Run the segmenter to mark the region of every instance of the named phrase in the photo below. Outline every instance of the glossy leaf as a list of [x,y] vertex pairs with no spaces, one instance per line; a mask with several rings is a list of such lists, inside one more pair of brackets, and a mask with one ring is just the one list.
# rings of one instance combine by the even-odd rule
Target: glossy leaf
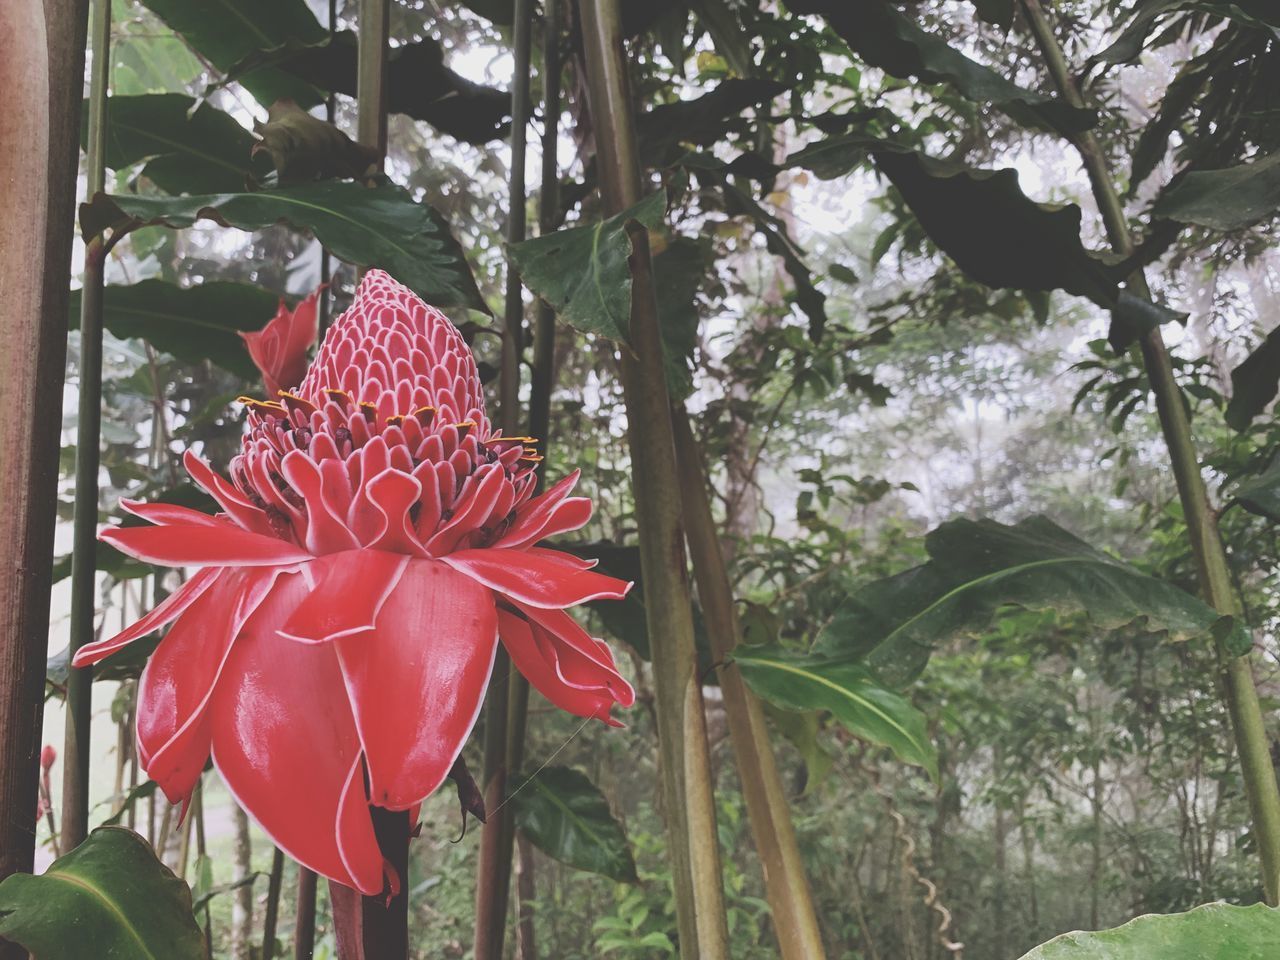
[[1280,910],[1259,904],[1244,907],[1223,903],[1210,903],[1179,914],[1141,916],[1113,929],[1095,932],[1075,932],[1063,934],[1025,954],[1021,960],[1271,960],[1280,954]]
[[1162,194],[1153,207],[1153,216],[1225,231],[1240,229],[1271,217],[1280,209],[1280,151],[1225,169],[1189,172]]
[[508,253],[527,286],[551,305],[563,320],[580,331],[600,335],[624,343],[629,339],[632,280],[628,261],[633,247],[627,232],[628,225],[637,223],[653,231],[662,224],[666,207],[666,194],[659,191],[609,219],[584,226],[570,228],[507,246]]
[[[149,279],[130,286],[106,286],[103,299],[104,325],[112,334],[121,339],[145,339],[157,349],[190,363],[198,363],[207,360],[250,381],[257,380],[258,373],[237,331],[258,330],[275,315],[279,299],[274,293],[255,285],[226,281],[212,281],[186,288],[158,279]],[[69,321],[72,328],[79,328],[80,290],[71,292]]]
[[113,960],[196,960],[204,956],[203,936],[193,917],[190,888],[159,861],[146,841],[135,833],[121,827],[103,827],[94,831],[84,843],[55,862],[43,875],[13,874],[0,883],[0,937],[17,943],[42,960],[82,960],[89,957]]
[[893,687],[905,685],[921,673],[935,647],[956,636],[984,629],[1001,607],[1011,605],[1066,614],[1085,614],[1101,629],[1115,629],[1140,620],[1149,631],[1167,633],[1170,640],[1187,641],[1211,634],[1224,636],[1232,653],[1244,652],[1252,642],[1246,628],[1178,587],[1146,574],[1080,540],[1046,518],[1037,515],[1010,526],[990,520],[954,520],[939,526],[925,538],[930,562],[860,588],[844,602],[816,640],[815,651],[824,657],[861,659],[877,678]]
[[895,77],[933,83],[947,83],[968,100],[992,104],[1022,124],[1069,134],[1090,128],[1097,121],[1094,112],[1023,88],[991,69],[965,56],[946,42],[922,29],[914,18],[895,9],[885,0],[864,0],[855,3],[844,0],[787,0],[787,6],[793,13],[820,14],[863,61]]
[[[255,52],[277,48],[289,42],[317,44],[327,40],[327,33],[304,0],[218,0],[214,2],[192,2],[188,0],[143,0],[144,5],[185,40],[190,48],[220,71],[225,72]],[[265,107],[286,96],[305,108],[322,102],[322,93],[313,85],[277,68],[265,67],[242,75],[238,80]]]
[[569,768],[552,766],[542,769],[521,787],[512,799],[517,827],[543,852],[575,868],[601,874],[620,882],[633,883],[638,880],[632,855],[623,827],[613,816],[606,799],[584,774]]
[[182,197],[152,197],[98,194],[80,209],[81,231],[89,238],[110,229],[118,234],[156,223],[182,229],[201,219],[252,231],[283,221],[310,231],[335,256],[361,266],[383,268],[435,306],[485,308],[462,251],[442,217],[431,207],[415,202],[406,190],[386,180],[371,188],[355,182],[332,181],[246,193],[228,193]]
[[[255,141],[250,133],[230,116],[203,102],[198,107],[192,98],[178,94],[157,94],[111,97],[107,118],[105,165],[116,171],[142,163],[141,174],[169,194],[206,193],[243,190],[254,175],[264,174],[269,168],[265,163],[253,161],[251,154]],[[83,115],[82,140],[87,136],[87,106]]]
[[733,655],[733,663],[751,688],[761,697],[788,710],[825,710],[857,736],[888,748],[902,761],[923,766],[935,780],[938,774],[936,752],[927,735],[925,717],[905,697],[882,686],[865,667],[851,658],[799,657],[772,647],[740,647]]

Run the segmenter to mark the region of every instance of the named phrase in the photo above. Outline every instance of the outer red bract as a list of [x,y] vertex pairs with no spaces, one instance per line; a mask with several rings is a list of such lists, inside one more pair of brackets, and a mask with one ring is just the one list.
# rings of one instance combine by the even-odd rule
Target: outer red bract
[[299,303],[295,310],[290,311],[281,299],[276,315],[259,331],[239,333],[261,374],[269,396],[274,397],[282,390],[293,388],[300,383],[307,371],[307,354],[317,338],[318,322],[317,314],[319,289]]
[[609,708],[635,701],[606,644],[588,635],[563,609],[596,598],[622,598],[631,584],[598,574],[576,556],[535,546],[546,537],[581,527],[590,518],[590,501],[570,496],[576,472],[534,498],[536,457],[527,438],[504,438],[490,429],[473,355],[449,320],[381,271],[368,272],[350,309],[334,323],[298,390],[272,402],[249,401],[248,432],[226,480],[189,451],[185,461],[191,475],[223,508],[217,517],[173,505],[126,502],[125,507],[155,526],[106,528],[100,538],[131,556],[161,565],[201,567],[175,593],[125,632],[81,649],[74,665],[92,664],[134,640],[172,623],[140,679],[137,729],[142,765],[173,802],[186,801],[210,753],[231,791],[280,846],[308,868],[370,895],[383,890],[383,863],[372,828],[368,804],[399,810],[414,808],[441,784],[473,728],[501,638],[516,665],[545,696],[569,712],[610,722]]

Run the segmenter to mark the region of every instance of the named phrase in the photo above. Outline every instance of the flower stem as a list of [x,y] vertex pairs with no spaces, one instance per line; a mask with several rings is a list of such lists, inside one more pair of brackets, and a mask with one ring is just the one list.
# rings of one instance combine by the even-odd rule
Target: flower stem
[[350,887],[331,881],[329,886],[339,960],[408,960],[408,872],[410,828],[408,811],[389,811],[379,807],[370,807],[374,828],[382,854],[399,878],[398,889],[394,896],[382,895],[364,896]]
[[271,960],[276,956],[275,945],[279,906],[281,893],[285,858],[284,852],[277,847],[273,852],[272,864],[268,876],[268,887],[264,913],[263,932],[263,943],[261,953],[263,960]]
[[[1233,583],[1215,512],[1210,507],[1184,400],[1173,373],[1171,361],[1159,327],[1155,327],[1139,340],[1144,364],[1151,387],[1184,515],[1202,594],[1208,603],[1223,614],[1241,618],[1244,613]],[[1272,907],[1280,903],[1280,795],[1249,656],[1235,657],[1218,642],[1216,647],[1223,693],[1228,707],[1253,823],[1253,833],[1260,855],[1266,900]],[[1108,170],[1103,150],[1092,131],[1084,131],[1073,138],[1087,173],[1112,246],[1122,256],[1132,252],[1133,244],[1124,210]],[[1059,94],[1074,107],[1085,105],[1059,42],[1039,0],[1022,0],[1023,10]],[[1150,296],[1146,279],[1139,269],[1129,282],[1139,292]]]
[[[682,958],[717,960],[728,957],[728,939],[705,713],[697,670],[679,483],[647,231],[640,226],[630,230],[632,291],[629,343],[619,350],[649,639],[652,655],[664,802]],[[596,161],[606,216],[616,214],[641,200],[642,184],[618,0],[583,0],[580,7],[590,114],[597,148]]]

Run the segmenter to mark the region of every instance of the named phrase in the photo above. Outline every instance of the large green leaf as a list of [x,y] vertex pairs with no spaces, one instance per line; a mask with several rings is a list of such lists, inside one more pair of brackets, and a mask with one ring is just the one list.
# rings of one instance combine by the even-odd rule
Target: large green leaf
[[431,303],[440,307],[459,306],[486,309],[461,249],[442,217],[432,207],[416,202],[406,190],[385,180],[370,188],[356,182],[332,181],[245,193],[230,193],[177,197],[152,197],[98,194],[80,208],[82,233],[89,238],[109,229],[120,234],[152,223],[178,228],[187,227],[199,219],[209,219],[223,225],[253,231],[282,221],[310,231],[335,256],[361,266],[383,268]]
[[513,797],[516,824],[529,840],[550,856],[578,869],[598,873],[624,883],[638,882],[634,860],[622,825],[613,817],[606,799],[583,773],[569,768],[552,766],[542,769],[520,787]]
[[17,943],[42,960],[198,960],[204,956],[203,936],[193,916],[190,888],[159,861],[146,841],[131,830],[110,826],[96,829],[82,845],[59,859],[42,875],[13,874],[0,883],[0,937]]
[[[511,108],[510,92],[476,83],[456,73],[445,64],[443,46],[432,37],[425,37],[390,49],[388,56],[387,110],[431,123],[438,129],[468,143],[482,143],[504,136]],[[284,71],[320,89],[355,97],[357,90],[357,36],[349,31],[338,31],[330,41],[327,36],[320,43],[293,40],[277,48],[257,50],[225,71],[220,84],[254,75],[266,68]]]
[[1259,904],[1244,907],[1223,903],[1210,903],[1179,914],[1141,916],[1117,928],[1095,932],[1074,932],[1063,934],[1025,954],[1021,960],[1272,960],[1280,955],[1280,910]]
[[[226,72],[255,52],[274,49],[288,43],[317,44],[325,42],[328,34],[303,0],[143,0],[144,4],[180,36],[197,53],[220,71]],[[238,80],[265,106],[287,96],[305,108],[322,102],[322,93],[313,85],[278,68],[265,67],[243,74]]]
[[902,761],[923,766],[935,780],[938,774],[936,752],[927,735],[925,717],[905,697],[882,686],[863,665],[851,658],[801,657],[773,648],[743,646],[734,651],[733,663],[741,672],[744,679],[759,696],[789,710],[825,710],[857,736],[889,748]]
[[[268,290],[249,284],[226,281],[212,281],[186,288],[158,279],[149,279],[130,286],[108,286],[104,289],[103,304],[104,325],[114,335],[122,339],[145,339],[157,349],[193,364],[207,360],[248,380],[257,381],[258,373],[237,332],[259,329],[275,315],[280,298]],[[78,328],[81,291],[71,292],[70,325]]]
[[795,13],[821,14],[861,59],[895,77],[948,84],[968,100],[992,104],[1022,124],[1070,134],[1090,128],[1097,119],[1093,111],[1072,106],[1063,101],[1021,88],[995,71],[963,55],[941,38],[928,33],[911,17],[895,9],[885,0],[787,0],[786,6]]
[[636,222],[653,231],[663,223],[666,206],[666,193],[659,191],[609,219],[584,226],[570,228],[508,246],[507,251],[526,285],[554,308],[563,320],[581,331],[604,336],[623,343],[629,340],[632,279],[628,260],[633,250],[627,227]]
[[1225,416],[1227,423],[1235,429],[1244,430],[1254,418],[1258,416],[1275,397],[1280,386],[1280,327],[1269,333],[1260,345],[1231,372],[1232,395],[1226,409]]
[[[243,190],[252,176],[266,173],[270,166],[250,159],[255,138],[229,115],[181,94],[154,94],[150,95],[111,97],[107,111],[106,166],[117,171],[143,162],[142,174],[167,193],[208,193]],[[88,107],[83,111],[82,142],[87,137]]]
[[1152,210],[1153,216],[1225,231],[1243,228],[1275,215],[1280,208],[1280,151],[1236,166],[1218,170],[1193,171],[1186,174],[1160,196]]
[[745,109],[768,101],[787,90],[783,84],[763,78],[730,78],[719,83],[715,88],[699,97],[656,106],[636,118],[637,136],[645,165],[651,167],[666,167],[677,161],[686,151],[679,145],[687,143],[708,147],[723,139]]
[[1252,641],[1243,625],[1218,613],[1199,599],[1171,584],[1148,575],[1082,541],[1044,517],[1034,516],[1009,527],[991,520],[954,519],[933,530],[924,541],[931,561],[901,574],[865,585],[847,598],[818,637],[814,652],[824,657],[861,659],[877,678],[893,687],[906,685],[923,670],[934,648],[951,638],[984,629],[1000,608],[1006,605],[1088,616],[1099,629],[1114,629],[1140,620],[1150,632],[1166,632],[1171,640],[1185,641],[1211,634],[1223,637],[1232,653],[1247,651]]

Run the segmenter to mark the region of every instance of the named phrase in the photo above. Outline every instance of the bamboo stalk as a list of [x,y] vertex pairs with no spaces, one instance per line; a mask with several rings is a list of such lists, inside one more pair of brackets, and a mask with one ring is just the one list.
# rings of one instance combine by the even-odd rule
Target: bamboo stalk
[[[503,805],[508,777],[518,771],[522,760],[528,688],[523,676],[513,669],[507,652],[500,647],[495,660],[492,683],[485,701],[484,774],[485,808],[495,812],[483,826],[476,882],[474,955],[477,960],[502,960],[509,903],[513,840],[513,811]],[[507,243],[521,242],[527,234],[525,166],[526,162],[530,67],[532,0],[513,0],[513,50],[515,63],[512,87],[512,119],[510,140],[509,201],[506,235]],[[508,260],[505,284],[504,322],[499,385],[499,413],[504,434],[518,435],[520,416],[519,394],[523,328],[523,291],[519,274]]]
[[[93,641],[96,597],[96,533],[98,521],[103,322],[102,306],[106,245],[102,236],[89,240],[86,246],[80,321],[80,351],[72,566],[70,640],[69,659],[82,646]],[[67,716],[63,757],[62,818],[61,849],[71,850],[86,838],[88,827],[92,668],[69,670],[66,695]],[[104,190],[107,99],[110,77],[110,0],[95,0],[93,7],[92,40],[92,69],[90,85],[86,171],[89,197]]]
[[732,743],[755,846],[761,862],[766,891],[781,955],[786,960],[820,960],[825,954],[809,883],[800,855],[785,789],[780,778],[761,705],[745,684],[739,671],[728,661],[741,633],[735,602],[712,511],[704,459],[684,409],[673,406],[672,419],[684,501],[684,516],[693,570],[714,661],[719,664],[720,686]]
[[264,912],[263,935],[261,955],[264,960],[271,960],[276,956],[275,945],[279,905],[282,886],[284,863],[284,853],[277,846],[273,853],[272,863],[268,877],[268,888]]
[[[1139,341],[1183,511],[1203,598],[1220,613],[1241,619],[1244,610],[1234,587],[1215,511],[1210,507],[1189,420],[1160,328],[1155,326]],[[1233,657],[1218,640],[1216,646],[1221,682],[1230,717],[1253,822],[1253,834],[1259,851],[1266,901],[1274,907],[1280,902],[1280,794],[1249,656]],[[1125,214],[1099,142],[1091,131],[1083,131],[1073,139],[1085,167],[1113,249],[1122,256],[1133,252],[1133,242]],[[1073,106],[1086,105],[1040,0],[1022,0],[1023,11],[1045,59],[1051,77],[1060,95]],[[1144,274],[1139,269],[1130,281],[1139,292],[1150,295]]]
[[[622,383],[628,422],[628,437],[654,677],[665,808],[682,958],[720,960],[729,954],[711,772],[701,688],[696,672],[693,624],[681,511],[682,493],[678,476],[647,233],[638,227],[629,231],[633,245],[630,344],[620,349]],[[591,120],[596,142],[596,162],[606,214],[613,215],[640,201],[642,187],[618,0],[583,0],[580,7]]]

